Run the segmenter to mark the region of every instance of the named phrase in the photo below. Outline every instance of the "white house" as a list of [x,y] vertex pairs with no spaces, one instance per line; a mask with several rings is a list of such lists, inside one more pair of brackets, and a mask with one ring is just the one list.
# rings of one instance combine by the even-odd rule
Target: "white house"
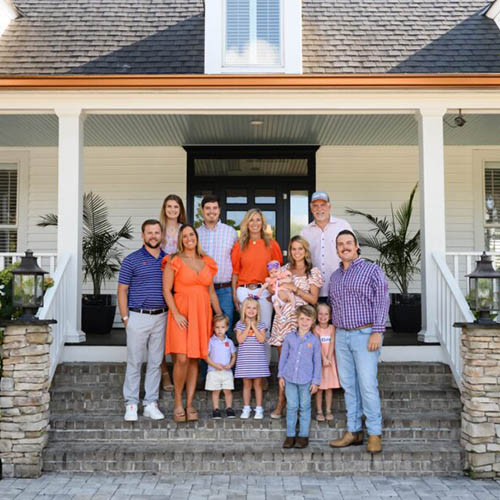
[[[384,215],[405,199],[419,180],[419,210],[413,224],[422,231],[422,280],[414,283],[414,290],[423,293],[423,328],[419,338],[427,343],[440,342],[443,350],[417,354],[417,348],[407,350],[406,359],[441,356],[459,372],[456,332],[450,324],[471,317],[464,298],[464,279],[458,283],[453,276],[463,276],[476,251],[500,249],[500,75],[500,3],[481,0],[265,0],[142,0],[96,3],[90,0],[50,2],[35,0],[0,0],[0,252],[5,256],[31,247],[46,267],[57,261],[56,280],[42,315],[58,319],[53,359],[88,360],[87,349],[71,347],[63,354],[64,342],[83,342],[80,320],[81,284],[81,194],[91,190],[101,195],[109,206],[112,223],[119,227],[130,215],[137,235],[127,248],[137,248],[141,221],[158,213],[165,194],[177,193],[185,200],[191,216],[202,193],[213,190],[224,197],[223,216],[237,220],[245,210],[261,201],[282,243],[307,220],[307,196],[316,189],[329,191],[334,213],[349,220],[358,231],[366,230],[363,220],[345,215],[346,206]],[[58,231],[36,227],[41,214],[58,212]],[[456,116],[465,118],[464,126],[457,126]],[[113,292],[117,283],[109,282],[106,287]]]

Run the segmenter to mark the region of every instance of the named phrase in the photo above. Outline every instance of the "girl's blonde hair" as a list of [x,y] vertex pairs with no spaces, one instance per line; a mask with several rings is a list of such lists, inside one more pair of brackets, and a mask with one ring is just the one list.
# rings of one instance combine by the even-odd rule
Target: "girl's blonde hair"
[[246,321],[246,309],[249,304],[255,304],[257,307],[257,321],[260,322],[261,316],[261,311],[259,302],[256,299],[248,297],[243,301],[241,309],[240,318],[243,323]]
[[292,248],[292,244],[296,242],[302,245],[304,249],[305,253],[304,258],[306,275],[309,275],[311,270],[313,266],[312,262],[312,258],[308,241],[300,235],[295,235],[297,236],[292,237],[289,243],[288,250],[288,254],[289,268],[294,270],[296,263],[293,257],[291,249]]
[[182,199],[178,195],[174,194],[169,194],[163,201],[159,219],[163,230],[163,238],[162,245],[165,245],[166,239],[167,217],[165,211],[168,201],[175,201],[179,206],[179,215],[177,219],[177,223],[183,225],[187,223],[186,213],[184,205]]
[[250,239],[248,228],[249,221],[256,214],[260,216],[262,221],[261,237],[264,241],[266,246],[269,247],[271,239],[269,235],[265,231],[267,224],[265,217],[260,209],[256,208],[251,208],[253,209],[248,210],[242,220],[240,226],[240,236],[239,241],[241,250],[243,250],[248,246]]
[[182,239],[182,235],[185,228],[190,228],[194,231],[196,238],[197,242],[195,251],[198,257],[203,258],[206,254],[202,249],[200,244],[198,232],[194,226],[190,224],[185,224],[180,227],[178,236],[177,247],[177,252],[173,255],[178,255],[184,252],[184,247]]
[[329,320],[331,320],[331,314],[332,312],[331,307],[329,304],[322,302],[321,302],[317,304],[316,309],[319,314],[319,311],[320,307],[324,307],[328,310],[329,316]]

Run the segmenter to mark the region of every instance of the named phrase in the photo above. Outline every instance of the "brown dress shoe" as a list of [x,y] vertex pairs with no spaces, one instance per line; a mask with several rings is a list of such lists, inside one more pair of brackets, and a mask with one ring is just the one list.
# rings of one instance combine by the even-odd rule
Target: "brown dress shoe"
[[351,446],[357,446],[362,445],[363,439],[363,431],[352,433],[347,430],[342,438],[336,440],[330,441],[329,445],[334,448],[341,448]]
[[295,438],[293,437],[289,437],[287,436],[283,444],[283,448],[287,449],[292,448],[294,447],[295,443]]
[[298,437],[295,439],[295,443],[294,448],[300,448],[298,449],[306,448],[308,445],[308,437]]
[[380,435],[368,435],[367,451],[372,454],[379,453],[382,451],[382,440]]

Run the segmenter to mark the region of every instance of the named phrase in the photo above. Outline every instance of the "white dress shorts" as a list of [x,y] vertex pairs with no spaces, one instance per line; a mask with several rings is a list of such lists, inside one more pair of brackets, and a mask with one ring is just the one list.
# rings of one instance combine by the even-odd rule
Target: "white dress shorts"
[[234,390],[234,383],[233,374],[231,370],[211,370],[207,372],[205,390],[209,391],[226,390]]

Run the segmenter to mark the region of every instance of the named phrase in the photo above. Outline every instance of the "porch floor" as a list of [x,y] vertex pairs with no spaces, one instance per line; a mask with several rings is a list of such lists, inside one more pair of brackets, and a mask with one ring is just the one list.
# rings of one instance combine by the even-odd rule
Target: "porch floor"
[[[121,328],[117,328],[112,330],[109,334],[102,335],[98,334],[87,334],[85,343],[76,345],[89,346],[126,346],[126,340],[125,329]],[[384,337],[384,346],[395,346],[440,345],[419,342],[417,338],[417,333],[396,333],[389,329],[388,329]],[[68,345],[74,345],[76,344],[65,344]]]

